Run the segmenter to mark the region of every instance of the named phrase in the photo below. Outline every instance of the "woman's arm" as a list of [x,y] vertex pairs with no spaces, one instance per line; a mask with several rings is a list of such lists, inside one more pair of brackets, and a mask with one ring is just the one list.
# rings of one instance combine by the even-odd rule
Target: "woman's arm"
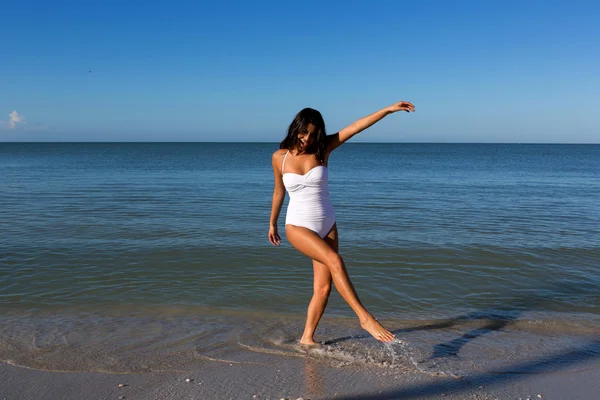
[[360,119],[333,135],[329,136],[328,151],[329,153],[351,138],[355,135],[368,128],[388,115],[400,111],[412,112],[415,111],[414,105],[409,102],[401,101],[390,106],[384,108],[372,114]]
[[277,223],[285,197],[285,189],[282,178],[282,174],[279,168],[280,161],[281,161],[276,152],[272,157],[272,163],[274,175],[274,190],[272,200],[272,205],[270,221],[270,225],[268,237],[270,242],[274,245],[279,245],[281,240],[278,231]]

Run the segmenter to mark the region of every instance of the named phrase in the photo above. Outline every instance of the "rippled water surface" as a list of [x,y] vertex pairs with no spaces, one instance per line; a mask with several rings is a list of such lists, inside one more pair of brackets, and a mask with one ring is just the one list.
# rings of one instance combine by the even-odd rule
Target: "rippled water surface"
[[[156,361],[193,344],[192,360],[221,346],[230,351],[241,343],[255,349],[292,341],[300,327],[311,292],[312,266],[285,241],[276,249],[266,240],[274,180],[269,159],[277,144],[162,143],[132,144],[54,143],[38,144],[0,143],[0,319],[0,358],[22,364],[33,363],[33,351],[38,355],[36,367],[95,369],[80,359],[69,364],[60,350],[91,346],[98,351],[110,349],[116,340],[142,350],[147,342],[162,356],[151,361],[124,363],[96,358],[98,369],[158,369]],[[560,337],[564,346],[578,346],[582,337],[598,335],[600,323],[600,145],[359,144],[347,144],[329,158],[330,191],[338,220],[340,249],[361,298],[370,311],[410,334],[410,326],[442,324],[413,348],[435,355],[435,346],[463,330],[489,329],[484,339],[442,351],[473,351],[473,344],[499,349],[511,342],[540,351],[557,343],[532,339],[541,334]],[[335,327],[354,323],[352,312],[334,292],[322,326],[331,339],[344,334]],[[39,346],[52,345],[47,360],[39,357]],[[269,337],[269,345],[254,343],[258,337]],[[280,232],[284,233],[285,206],[280,219]],[[288,328],[273,334],[282,319]],[[494,342],[501,332],[505,341]],[[172,323],[169,336],[164,324]],[[351,346],[344,351],[362,352]]]

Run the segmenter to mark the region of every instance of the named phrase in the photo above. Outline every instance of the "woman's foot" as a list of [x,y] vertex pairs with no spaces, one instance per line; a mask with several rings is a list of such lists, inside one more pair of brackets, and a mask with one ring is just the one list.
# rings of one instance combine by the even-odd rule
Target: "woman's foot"
[[299,343],[302,346],[314,346],[319,345],[319,343],[314,341],[311,337],[311,339],[306,339],[302,338]]
[[395,336],[389,331],[382,326],[374,317],[370,316],[369,318],[364,321],[361,321],[361,327],[371,334],[375,339],[382,342],[387,343],[391,342]]
[[312,340],[301,340],[299,343],[297,348],[299,352],[307,354],[317,350],[322,349],[325,347],[324,345],[319,343]]

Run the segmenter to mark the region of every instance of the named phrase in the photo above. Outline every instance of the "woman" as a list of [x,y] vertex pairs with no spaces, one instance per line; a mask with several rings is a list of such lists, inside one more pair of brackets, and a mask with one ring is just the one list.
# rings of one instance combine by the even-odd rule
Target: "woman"
[[273,154],[272,159],[275,181],[270,222],[269,241],[274,245],[279,245],[281,240],[278,231],[277,222],[287,189],[290,196],[286,218],[286,236],[293,247],[313,260],[314,278],[314,292],[308,308],[307,318],[304,332],[300,341],[300,345],[317,345],[313,338],[318,323],[325,309],[331,289],[332,280],[338,291],[358,317],[362,328],[366,330],[376,339],[383,342],[391,342],[395,336],[382,326],[366,309],[361,303],[347,273],[344,262],[338,253],[338,235],[333,207],[329,198],[327,165],[330,153],[355,135],[376,123],[386,116],[398,111],[412,112],[416,109],[410,102],[399,102],[358,120],[334,135],[326,135],[324,120],[318,111],[308,108],[301,110],[290,124],[286,138],[280,143],[280,149]]

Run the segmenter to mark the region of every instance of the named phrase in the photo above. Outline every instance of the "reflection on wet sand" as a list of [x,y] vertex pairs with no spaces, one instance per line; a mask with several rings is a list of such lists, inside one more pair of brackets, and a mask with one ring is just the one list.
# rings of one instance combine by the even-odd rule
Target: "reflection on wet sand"
[[322,374],[320,373],[319,368],[317,361],[308,356],[305,359],[305,389],[308,393],[311,398],[322,397],[325,393]]

